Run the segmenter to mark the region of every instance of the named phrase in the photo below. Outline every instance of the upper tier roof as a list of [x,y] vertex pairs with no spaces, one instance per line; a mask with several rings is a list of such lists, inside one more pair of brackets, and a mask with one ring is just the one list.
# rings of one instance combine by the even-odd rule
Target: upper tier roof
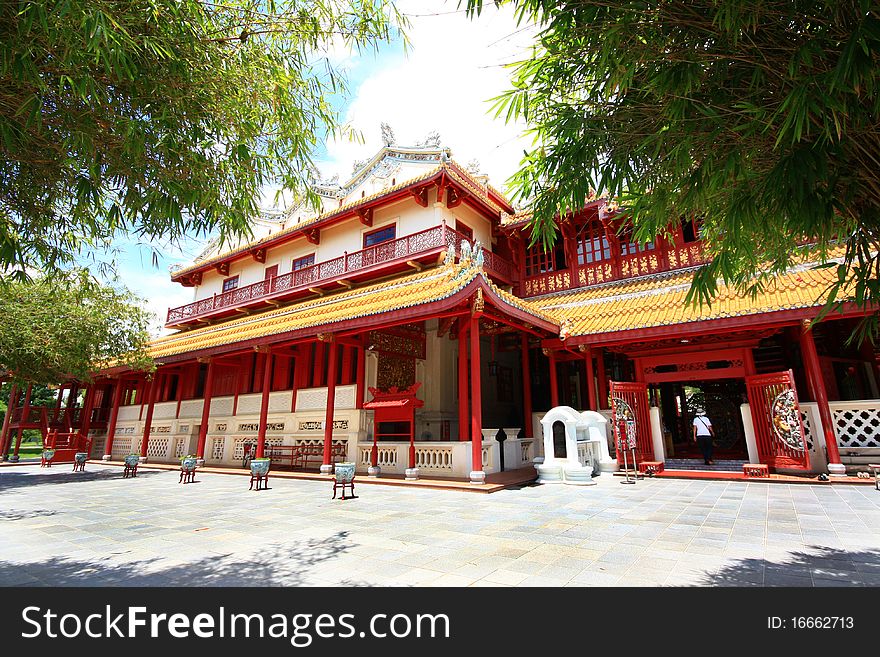
[[[224,260],[241,256],[254,249],[280,242],[306,230],[310,230],[352,214],[359,209],[378,204],[413,186],[430,182],[444,175],[472,195],[500,220],[504,213],[514,212],[510,202],[481,176],[477,176],[449,158],[449,150],[444,148],[404,148],[387,145],[362,166],[345,185],[324,182],[316,183],[312,188],[322,200],[321,212],[303,215],[303,206],[290,208],[280,215],[276,213],[269,219],[257,222],[268,230],[267,234],[248,242],[221,251],[216,247],[205,252],[190,265],[171,270],[172,280],[177,280],[193,272],[206,269]],[[418,172],[398,182],[392,175],[403,162]],[[381,190],[368,194],[364,193],[367,181],[383,181]],[[359,190],[364,196],[357,196]],[[338,203],[334,208],[332,201]]]

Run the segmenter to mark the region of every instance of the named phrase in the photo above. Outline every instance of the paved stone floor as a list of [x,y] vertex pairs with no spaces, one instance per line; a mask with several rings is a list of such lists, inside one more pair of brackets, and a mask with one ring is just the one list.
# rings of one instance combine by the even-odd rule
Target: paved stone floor
[[489,495],[380,486],[359,486],[357,500],[332,501],[330,483],[273,479],[270,491],[250,492],[245,477],[204,474],[195,485],[178,485],[175,472],[142,470],[136,479],[123,480],[121,468],[89,464],[86,473],[72,473],[68,467],[0,467],[0,581],[7,585],[270,585],[558,586],[633,585],[702,586],[880,586],[880,492],[866,486],[769,485],[765,483],[644,480],[631,487],[605,474],[594,487],[531,486]]

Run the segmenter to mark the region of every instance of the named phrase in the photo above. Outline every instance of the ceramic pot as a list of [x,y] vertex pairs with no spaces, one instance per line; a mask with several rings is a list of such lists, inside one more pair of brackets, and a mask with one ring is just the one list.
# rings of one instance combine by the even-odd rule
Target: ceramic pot
[[356,464],[352,462],[342,462],[335,464],[334,470],[335,478],[338,483],[349,483],[353,480],[355,473],[355,468]]
[[257,476],[264,476],[268,473],[271,461],[269,458],[262,458],[260,459],[251,459],[250,466],[252,475]]

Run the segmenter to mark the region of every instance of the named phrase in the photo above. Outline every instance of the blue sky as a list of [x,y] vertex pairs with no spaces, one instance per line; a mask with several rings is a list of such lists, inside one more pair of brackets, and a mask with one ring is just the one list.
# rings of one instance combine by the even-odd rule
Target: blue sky
[[[509,72],[503,66],[524,56],[534,30],[517,26],[510,11],[487,7],[478,20],[469,21],[454,0],[403,0],[396,3],[413,24],[408,31],[412,49],[405,54],[401,43],[384,44],[377,50],[359,54],[333,48],[326,56],[346,73],[350,95],[332,100],[345,120],[363,135],[365,143],[329,142],[313,154],[324,176],[338,174],[343,181],[351,172],[352,161],[372,156],[381,146],[379,125],[383,120],[391,125],[401,146],[413,144],[435,129],[441,134],[441,143],[452,148],[454,159],[464,164],[477,159],[495,186],[501,187],[514,170],[527,143],[521,134],[523,125],[507,125],[489,116],[489,99],[507,89]],[[133,239],[116,241],[116,266],[121,283],[148,301],[148,307],[160,317],[155,329],[158,333],[168,308],[191,302],[193,290],[170,282],[169,266],[191,262],[206,245],[207,239],[191,239],[180,247],[165,243],[143,244]],[[269,206],[275,190],[265,190],[264,203]]]

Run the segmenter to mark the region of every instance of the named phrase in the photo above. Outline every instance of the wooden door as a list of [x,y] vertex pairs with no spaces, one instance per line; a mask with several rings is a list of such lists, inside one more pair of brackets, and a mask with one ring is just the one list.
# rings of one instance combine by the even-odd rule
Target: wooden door
[[793,372],[789,371],[746,377],[747,390],[760,462],[772,468],[809,469],[809,456],[804,437],[804,429],[793,378]]
[[636,456],[639,461],[654,459],[649,413],[649,407],[646,382],[621,382],[611,381],[612,424],[614,433],[615,444],[618,454],[618,461],[622,461],[621,451],[634,443]]

